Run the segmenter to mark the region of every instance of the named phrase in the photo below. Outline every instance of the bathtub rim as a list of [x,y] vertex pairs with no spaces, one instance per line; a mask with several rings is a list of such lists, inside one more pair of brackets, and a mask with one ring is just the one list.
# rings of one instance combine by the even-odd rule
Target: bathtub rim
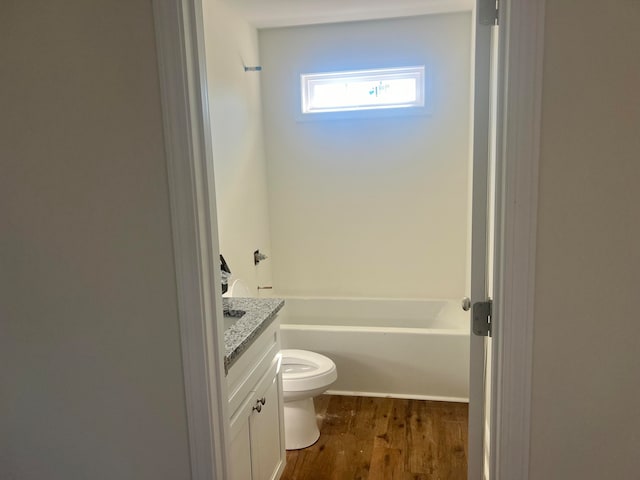
[[395,297],[377,297],[355,296],[330,296],[316,295],[312,296],[308,295],[290,295],[272,292],[271,296],[284,299],[285,301],[290,299],[293,300],[329,300],[352,301],[395,301],[418,302],[453,302],[458,303],[461,301],[457,298],[448,298],[444,297],[440,298]]
[[[311,331],[324,331],[335,329],[345,332],[354,332],[377,331],[377,329],[389,329],[385,332],[407,333],[414,330],[417,334],[428,331],[435,335],[451,334],[458,335],[471,335],[469,312],[463,312],[458,300],[453,299],[370,297],[291,296],[279,296],[285,300],[285,305],[281,319],[281,325],[306,327]],[[384,305],[388,308],[393,303],[401,304],[406,303],[410,304],[410,311],[390,310],[384,321],[380,322],[381,318],[374,314],[373,324],[367,324],[360,315],[355,315],[356,320],[352,324],[349,320],[352,306],[360,303],[367,304],[369,308]],[[329,310],[327,317],[316,309],[322,303],[334,304]],[[347,313],[336,316],[335,311],[340,305],[350,304],[346,309]],[[416,306],[420,309],[422,305],[431,310],[417,314]],[[304,311],[306,302],[315,308]],[[423,320],[427,321],[425,326],[415,324]],[[397,326],[403,322],[407,322],[407,326]],[[395,317],[399,322],[388,321]]]
[[463,329],[420,328],[410,327],[388,327],[366,326],[350,326],[326,324],[327,325],[305,324],[293,324],[281,323],[280,328],[286,330],[300,330],[312,332],[326,332],[363,333],[396,333],[422,335],[440,335],[469,336],[470,332]]

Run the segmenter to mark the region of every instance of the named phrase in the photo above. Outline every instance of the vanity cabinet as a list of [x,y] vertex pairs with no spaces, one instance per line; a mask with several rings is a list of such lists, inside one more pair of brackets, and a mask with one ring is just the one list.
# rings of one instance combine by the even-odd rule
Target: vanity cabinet
[[279,325],[277,317],[231,367],[227,376],[229,396],[230,428],[230,479],[235,480],[274,480],[279,479],[285,465],[282,383],[280,367],[280,354]]

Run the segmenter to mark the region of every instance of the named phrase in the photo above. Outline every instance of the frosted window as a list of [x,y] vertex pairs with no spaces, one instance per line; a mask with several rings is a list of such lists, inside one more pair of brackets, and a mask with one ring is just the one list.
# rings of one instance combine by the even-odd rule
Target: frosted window
[[311,113],[366,110],[376,109],[417,107],[424,107],[424,66],[396,68],[307,74],[301,75],[302,98],[302,112],[306,114]]

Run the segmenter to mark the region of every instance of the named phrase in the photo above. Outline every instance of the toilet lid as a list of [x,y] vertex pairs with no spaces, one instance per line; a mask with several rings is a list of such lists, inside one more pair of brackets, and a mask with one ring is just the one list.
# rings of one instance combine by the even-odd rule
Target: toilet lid
[[320,380],[322,376],[332,377],[334,382],[336,376],[335,372],[336,367],[333,361],[327,357],[317,353],[304,350],[286,349],[281,351],[282,359],[283,382],[289,386],[288,390],[298,390],[295,384],[299,384],[300,390],[308,388],[308,385],[302,385],[313,379]]

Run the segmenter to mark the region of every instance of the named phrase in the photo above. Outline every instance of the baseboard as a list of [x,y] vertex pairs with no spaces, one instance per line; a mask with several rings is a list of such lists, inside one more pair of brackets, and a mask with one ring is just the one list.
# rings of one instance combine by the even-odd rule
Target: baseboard
[[423,400],[449,402],[466,403],[470,402],[468,398],[460,397],[433,396],[429,395],[401,394],[393,393],[371,392],[350,391],[336,390],[329,390],[324,393],[331,395],[350,396],[373,397],[407,399]]

